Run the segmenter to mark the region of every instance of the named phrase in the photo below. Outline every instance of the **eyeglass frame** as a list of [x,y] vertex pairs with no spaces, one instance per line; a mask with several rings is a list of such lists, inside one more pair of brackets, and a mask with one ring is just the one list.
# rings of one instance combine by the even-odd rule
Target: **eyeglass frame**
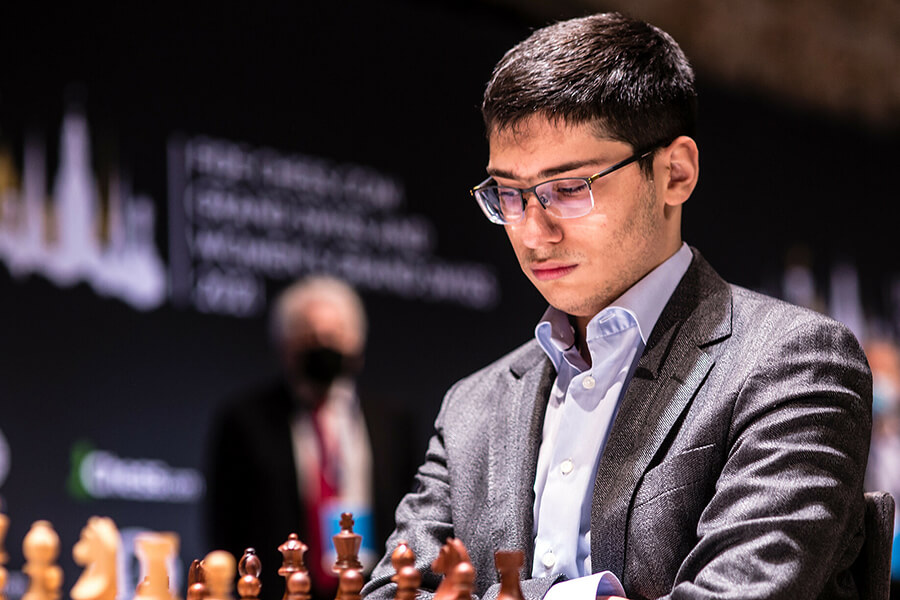
[[[657,145],[645,151],[639,151],[630,156],[595,174],[587,177],[563,177],[546,180],[527,188],[517,188],[512,186],[492,185],[487,185],[494,177],[490,176],[469,191],[485,214],[492,223],[503,225],[518,223],[524,219],[525,209],[527,205],[526,194],[531,193],[536,198],[543,209],[547,211],[547,205],[536,192],[536,188],[548,183],[569,180],[582,180],[587,184],[590,197],[590,206],[585,213],[573,216],[567,216],[553,215],[558,218],[579,218],[588,214],[594,208],[594,199],[592,189],[592,183],[597,180],[635,162],[639,161],[649,156],[662,146]],[[490,217],[482,202],[475,193],[489,187],[509,189],[517,191],[522,202],[523,209],[520,217],[514,221],[499,222]]]

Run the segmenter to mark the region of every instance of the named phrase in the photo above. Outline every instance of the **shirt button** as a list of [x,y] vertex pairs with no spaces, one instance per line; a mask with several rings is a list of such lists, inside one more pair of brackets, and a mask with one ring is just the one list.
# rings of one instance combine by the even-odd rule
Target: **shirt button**
[[555,565],[556,561],[555,556],[552,551],[547,551],[542,557],[542,563],[546,569],[551,569]]
[[590,376],[588,376],[583,379],[582,384],[583,388],[590,390],[594,388],[596,384],[596,380]]
[[561,472],[563,475],[567,475],[572,472],[574,468],[574,464],[572,459],[565,459],[561,464]]

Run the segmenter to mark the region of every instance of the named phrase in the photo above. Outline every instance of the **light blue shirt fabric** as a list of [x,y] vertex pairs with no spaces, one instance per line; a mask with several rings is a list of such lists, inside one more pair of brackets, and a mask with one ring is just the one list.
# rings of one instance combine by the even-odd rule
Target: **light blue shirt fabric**
[[586,339],[591,358],[590,367],[579,353],[575,343],[575,334],[566,314],[552,307],[548,308],[535,330],[537,340],[555,367],[557,374],[548,402],[535,480],[533,577],[540,577],[563,573],[568,580],[591,575],[590,536],[591,505],[595,472],[619,404],[656,321],[690,264],[693,255],[685,243],[679,250],[595,316],[587,326]]

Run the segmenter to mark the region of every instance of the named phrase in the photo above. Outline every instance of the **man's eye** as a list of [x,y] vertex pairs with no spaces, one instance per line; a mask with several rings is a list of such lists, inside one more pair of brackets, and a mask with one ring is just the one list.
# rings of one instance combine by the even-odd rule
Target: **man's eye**
[[498,188],[498,196],[505,200],[514,199],[518,197],[518,190],[511,188]]
[[580,195],[584,193],[586,186],[584,182],[580,181],[573,181],[571,182],[561,182],[554,186],[554,191],[557,195],[572,196]]

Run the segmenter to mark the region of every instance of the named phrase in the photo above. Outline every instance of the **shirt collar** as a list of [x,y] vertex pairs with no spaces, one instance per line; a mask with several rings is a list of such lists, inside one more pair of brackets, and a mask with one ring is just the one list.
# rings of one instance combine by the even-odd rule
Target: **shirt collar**
[[636,283],[610,305],[620,307],[630,310],[635,315],[643,343],[646,343],[655,324],[678,284],[686,272],[693,258],[692,252],[686,243],[682,243],[681,247],[678,251]]
[[[683,242],[681,248],[665,261],[647,274],[607,307],[592,318],[588,326],[589,332],[606,316],[604,312],[609,308],[616,307],[624,309],[632,314],[637,322],[642,342],[646,344],[648,337],[669,299],[690,265],[693,255],[687,244]],[[551,306],[546,311],[535,329],[535,337],[558,371],[563,353],[575,345],[574,331],[565,313]]]

